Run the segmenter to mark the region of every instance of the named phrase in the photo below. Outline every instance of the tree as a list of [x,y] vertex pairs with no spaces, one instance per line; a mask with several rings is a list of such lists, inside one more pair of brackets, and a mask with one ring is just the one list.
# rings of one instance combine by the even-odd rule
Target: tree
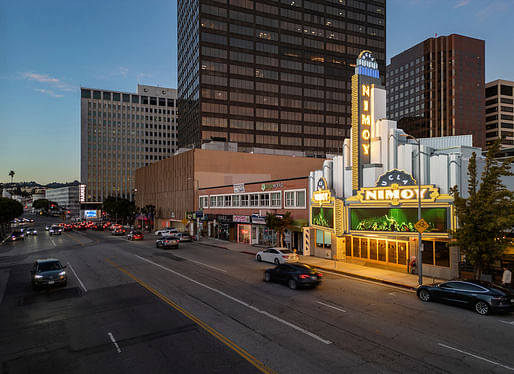
[[35,210],[36,209],[44,210],[45,212],[49,210],[50,206],[50,201],[46,199],[38,199],[34,201],[33,202],[32,206]]
[[291,216],[291,212],[287,212],[281,217],[277,216],[272,213],[267,213],[265,218],[266,226],[270,228],[279,234],[279,246],[283,246],[283,238],[285,230],[291,230],[294,225],[294,221]]
[[115,217],[116,221],[121,218],[124,223],[125,222],[132,220],[135,213],[136,209],[134,202],[127,199],[119,197],[110,196],[104,199],[102,207],[104,211],[108,213],[111,219]]
[[470,159],[468,169],[468,198],[462,198],[456,185],[449,191],[454,197],[454,205],[458,224],[458,228],[452,233],[454,240],[453,244],[459,246],[466,259],[473,265],[475,278],[479,279],[482,273],[487,270],[500,259],[509,242],[506,233],[512,232],[514,224],[514,193],[508,190],[501,180],[502,176],[510,176],[514,174],[509,170],[514,158],[507,159],[499,162],[495,157],[499,150],[498,142],[487,151],[484,170],[479,181],[477,170],[476,156],[475,152]]
[[7,223],[23,214],[23,205],[17,201],[12,199],[0,197],[0,223],[3,224]]
[[13,182],[13,178],[15,174],[15,173],[12,169],[9,173],[9,175],[11,178],[11,185]]

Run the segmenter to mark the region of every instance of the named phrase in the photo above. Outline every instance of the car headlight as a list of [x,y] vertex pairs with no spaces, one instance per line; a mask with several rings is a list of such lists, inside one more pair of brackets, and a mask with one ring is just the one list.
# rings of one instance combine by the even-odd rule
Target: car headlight
[[36,274],[34,277],[36,279],[40,279],[44,277],[41,275]]
[[65,271],[61,271],[59,274],[59,276],[62,276],[66,274],[66,272]]

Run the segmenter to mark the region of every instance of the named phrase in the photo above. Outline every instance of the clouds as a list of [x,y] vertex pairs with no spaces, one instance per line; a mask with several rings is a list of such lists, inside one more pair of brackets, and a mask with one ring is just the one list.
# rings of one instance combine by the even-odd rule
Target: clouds
[[61,98],[65,96],[61,93],[57,93],[54,91],[70,92],[78,90],[76,87],[65,82],[57,78],[49,76],[45,74],[40,74],[32,72],[26,72],[22,74],[22,78],[24,79],[42,84],[45,84],[50,87],[42,88],[34,88],[33,90],[40,93],[48,95],[55,98]]
[[462,0],[458,1],[456,5],[455,4],[454,8],[458,8],[463,7],[469,5],[470,1],[471,0]]
[[125,67],[119,67],[119,74],[124,77],[126,77],[129,71],[129,69]]

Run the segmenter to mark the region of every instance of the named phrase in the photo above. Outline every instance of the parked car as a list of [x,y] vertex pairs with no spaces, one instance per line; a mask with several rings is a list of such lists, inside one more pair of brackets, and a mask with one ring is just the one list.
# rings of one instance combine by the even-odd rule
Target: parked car
[[50,236],[55,235],[61,235],[62,233],[62,228],[58,226],[52,226],[49,230],[49,232]]
[[161,237],[161,238],[156,240],[156,247],[159,248],[173,248],[177,249],[179,246],[180,239],[176,236],[172,235],[166,235]]
[[417,295],[422,301],[426,302],[434,300],[467,307],[474,309],[478,314],[485,315],[493,311],[514,311],[514,295],[513,291],[498,285],[488,282],[476,280],[454,280],[435,284],[429,285],[422,285],[417,290]]
[[66,286],[67,284],[67,277],[65,269],[64,271],[65,266],[62,265],[58,259],[37,259],[34,264],[31,271],[31,278],[33,289],[36,290],[43,286],[51,286],[55,285]]
[[260,262],[262,261],[274,263],[278,265],[279,264],[296,262],[300,259],[297,254],[286,248],[269,248],[265,250],[259,251],[256,255],[256,260]]
[[274,268],[265,270],[264,277],[264,281],[269,282],[273,281],[287,284],[292,289],[296,289],[299,287],[317,287],[321,282],[323,274],[308,265],[302,264],[280,264]]
[[27,228],[25,231],[25,235],[31,235],[33,236],[38,234],[37,230],[32,228]]
[[114,236],[120,236],[125,235],[126,231],[124,228],[118,227],[116,228],[114,228],[111,233]]
[[49,230],[51,227],[51,225],[46,225],[45,227],[45,231],[49,231]]
[[185,233],[175,233],[173,235],[179,238],[180,242],[192,242],[193,239],[192,238],[189,234]]
[[11,241],[24,240],[24,236],[25,236],[23,232],[21,231],[13,231],[11,234]]
[[165,235],[169,235],[173,234],[178,233],[178,229],[174,228],[163,228],[165,229],[161,229],[154,232],[154,234],[158,236]]
[[144,238],[144,236],[142,232],[140,231],[132,231],[127,235],[127,239],[130,240],[143,240]]

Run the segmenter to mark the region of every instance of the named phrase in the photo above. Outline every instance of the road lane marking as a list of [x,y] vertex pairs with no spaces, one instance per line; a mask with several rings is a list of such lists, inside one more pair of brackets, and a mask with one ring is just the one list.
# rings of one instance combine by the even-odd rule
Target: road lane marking
[[79,283],[84,290],[86,293],[87,291],[87,290],[85,286],[78,276],[73,268],[69,262],[67,262],[67,264],[70,268],[77,279]]
[[501,367],[509,370],[514,371],[514,368],[498,363],[482,357],[480,356],[475,355],[471,353],[463,351],[459,349],[440,343],[437,344],[441,346],[458,352],[478,359]]
[[54,247],[57,247],[55,243],[51,237],[50,240]]
[[514,321],[506,321],[500,320],[500,322],[511,325],[514,325]]
[[225,297],[250,309],[258,313],[265,315],[274,320],[288,326],[313,338],[325,344],[332,344],[332,342],[321,337],[315,334],[296,325],[267,312],[234,297],[219,290],[204,284],[193,279],[187,276],[165,267],[152,261],[137,255],[134,255],[142,260],[154,265],[160,268],[192,282],[198,285],[208,289]]
[[174,254],[174,256],[185,260],[188,261],[201,265],[206,267],[211,268],[218,271],[224,272],[226,273],[227,271],[223,269],[206,264],[198,261],[183,257],[179,256],[178,256]]
[[110,332],[109,331],[108,336],[109,336],[111,341],[114,345],[116,348],[118,353],[121,353],[121,349],[120,349],[118,344],[115,339],[112,333]]
[[[356,277],[343,274],[339,273],[333,272],[329,270],[317,268],[317,269],[321,271],[325,274],[330,274],[339,277],[349,279],[355,281],[366,283],[377,286],[387,287],[393,289],[397,291],[400,291],[408,293],[414,293],[417,291],[413,289],[409,289],[402,287],[396,286],[389,284],[381,283]],[[315,268],[317,267],[314,265],[308,265]]]
[[342,312],[345,313],[346,313],[346,310],[341,309],[337,307],[331,305],[318,301],[316,302],[318,303],[325,306],[329,307]]
[[267,367],[260,361],[245,350],[234,343],[229,339],[182,307],[170,299],[160,293],[149,285],[132,274],[125,269],[111,261],[110,259],[106,259],[107,262],[125,274],[150,292],[162,300],[176,310],[191,320],[207,332],[234,351],[264,374],[277,374],[275,371]]

